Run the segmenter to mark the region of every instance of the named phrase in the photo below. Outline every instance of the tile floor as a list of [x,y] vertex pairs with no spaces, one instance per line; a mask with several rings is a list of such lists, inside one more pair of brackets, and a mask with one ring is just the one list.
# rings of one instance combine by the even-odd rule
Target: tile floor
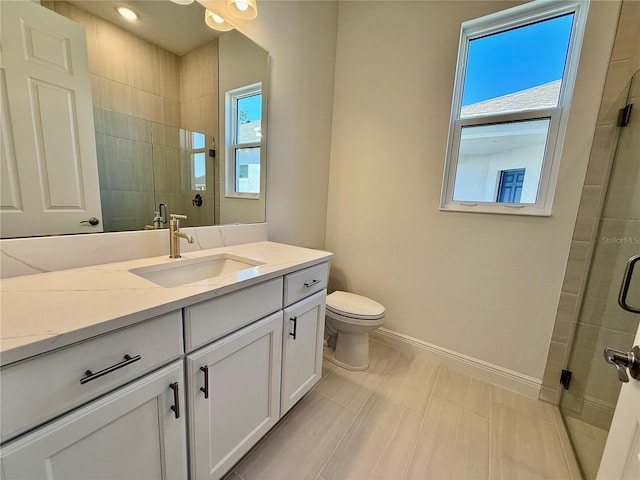
[[574,451],[583,469],[585,480],[595,480],[608,435],[608,430],[601,429],[578,419],[569,416],[565,416],[567,430],[575,448]]
[[371,365],[365,372],[351,372],[325,362],[322,381],[227,475],[227,480],[278,479],[304,480],[363,479],[521,479],[542,478],[565,479],[580,478],[561,440],[567,434],[557,426],[560,418],[552,405],[528,398],[415,356],[400,352],[382,343],[371,341]]

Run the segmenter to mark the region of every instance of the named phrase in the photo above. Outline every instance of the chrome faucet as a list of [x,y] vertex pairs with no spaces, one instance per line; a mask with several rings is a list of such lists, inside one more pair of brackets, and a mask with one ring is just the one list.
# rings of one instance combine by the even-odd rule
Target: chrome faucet
[[180,231],[179,219],[187,219],[186,215],[170,214],[169,230],[170,238],[170,258],[180,258],[180,246],[179,239],[182,238],[186,239],[189,243],[193,243],[193,239],[191,235],[184,233]]

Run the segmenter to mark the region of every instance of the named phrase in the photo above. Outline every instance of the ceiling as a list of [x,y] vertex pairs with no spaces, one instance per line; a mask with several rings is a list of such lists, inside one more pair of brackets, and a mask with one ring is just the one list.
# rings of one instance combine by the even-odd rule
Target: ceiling
[[[216,37],[220,34],[206,26],[204,20],[205,7],[195,1],[190,5],[178,5],[168,0],[126,0],[118,1],[96,0],[66,0],[76,6],[121,27],[131,33],[180,56]],[[129,22],[119,15],[115,9],[120,6],[128,7],[138,14],[139,18],[136,22]]]

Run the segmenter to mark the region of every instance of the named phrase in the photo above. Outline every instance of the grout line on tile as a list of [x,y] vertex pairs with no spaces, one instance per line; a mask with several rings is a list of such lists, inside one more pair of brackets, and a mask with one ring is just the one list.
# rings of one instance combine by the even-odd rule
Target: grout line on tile
[[[339,440],[333,448],[319,469],[317,479],[321,479],[324,480],[324,477],[322,477],[322,473],[324,469],[346,437],[353,427],[355,422],[358,417],[359,413],[354,415],[349,425],[345,430],[345,431]],[[337,404],[349,411],[353,411],[335,401],[333,402]],[[328,399],[332,402],[334,400]]]
[[[453,403],[441,398],[437,398],[441,401],[449,405],[451,405],[464,412],[485,421],[490,421],[490,411],[489,414],[489,418],[485,417],[467,409],[454,403]],[[491,403],[490,405],[489,403],[489,411],[490,409]]]
[[421,432],[423,431],[424,426],[427,416],[435,391],[435,387],[442,373],[442,369],[440,364],[438,364],[437,369],[436,378],[434,382],[434,386],[431,390],[427,403],[420,427],[416,436],[416,438],[403,475],[401,479],[406,480],[409,470],[413,460],[418,443],[420,439]]
[[[402,479],[406,480],[410,467],[413,461],[419,440],[424,427],[425,422],[427,417],[426,413],[422,418],[420,427],[417,434],[413,445],[412,450],[407,463],[405,467]],[[431,398],[428,403],[431,404]],[[429,406],[426,407],[428,411]]]
[[342,403],[338,401],[333,398],[331,398],[324,394],[320,392],[315,393],[321,396],[327,400],[343,408],[357,416],[359,412],[359,409],[357,412]]
[[553,419],[557,434],[559,438],[562,451],[568,470],[572,480],[582,480],[583,478],[582,473],[574,453],[572,444],[565,426],[564,421],[561,416],[561,412],[557,406],[553,406]]

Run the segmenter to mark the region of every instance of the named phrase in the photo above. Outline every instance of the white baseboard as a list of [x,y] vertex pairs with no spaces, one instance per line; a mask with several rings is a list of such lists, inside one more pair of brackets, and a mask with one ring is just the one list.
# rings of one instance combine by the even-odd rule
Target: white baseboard
[[539,397],[541,386],[541,380],[468,356],[382,327],[370,333],[373,339],[389,345],[401,351],[407,351],[455,369],[474,377],[479,378],[493,384],[535,399]]

